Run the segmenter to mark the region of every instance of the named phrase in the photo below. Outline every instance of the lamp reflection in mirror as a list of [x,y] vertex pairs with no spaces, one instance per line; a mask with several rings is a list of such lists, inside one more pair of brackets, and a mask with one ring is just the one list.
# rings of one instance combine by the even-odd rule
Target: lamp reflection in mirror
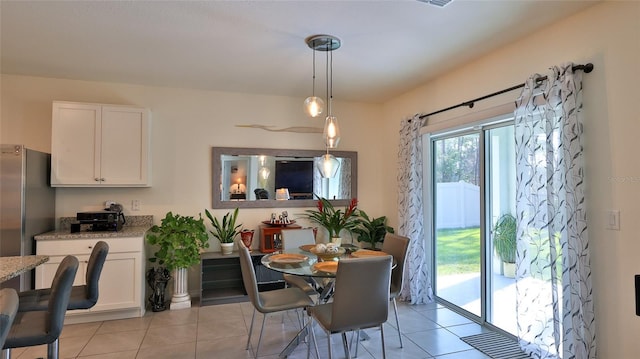
[[266,167],[261,167],[259,171],[260,178],[264,180],[266,180],[268,179],[270,174],[270,170]]
[[337,148],[338,144],[340,140],[340,131],[338,125],[338,119],[334,116],[328,116],[325,121],[325,124],[323,136],[325,140],[325,144],[327,148]]
[[289,200],[290,198],[290,196],[288,188],[281,188],[276,190],[276,200]]
[[323,155],[321,160],[317,165],[320,172],[323,178],[333,178],[336,174],[340,166],[340,162],[331,154],[327,153],[327,154]]

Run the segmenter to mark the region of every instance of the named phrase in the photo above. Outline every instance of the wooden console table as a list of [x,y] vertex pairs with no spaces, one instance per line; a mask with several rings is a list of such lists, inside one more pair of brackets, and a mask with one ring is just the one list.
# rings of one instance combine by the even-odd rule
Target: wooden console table
[[260,227],[260,239],[259,248],[260,252],[265,253],[272,253],[281,248],[281,229],[299,229],[303,228],[299,225],[291,224],[285,227],[277,226],[273,226],[262,224]]

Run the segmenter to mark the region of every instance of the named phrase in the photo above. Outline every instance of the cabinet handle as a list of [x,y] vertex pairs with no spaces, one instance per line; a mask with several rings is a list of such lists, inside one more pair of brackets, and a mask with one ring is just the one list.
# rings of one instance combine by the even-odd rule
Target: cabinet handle
[[88,246],[88,249],[92,249],[93,247],[92,246]]
[[94,177],[94,181],[100,181],[100,179],[96,177],[95,179]]
[[105,181],[105,178],[100,178],[100,181]]

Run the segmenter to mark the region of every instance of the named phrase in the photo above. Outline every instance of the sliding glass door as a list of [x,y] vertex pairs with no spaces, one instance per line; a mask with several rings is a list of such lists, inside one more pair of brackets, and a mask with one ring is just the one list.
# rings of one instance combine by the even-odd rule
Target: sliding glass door
[[457,307],[477,317],[479,321],[492,324],[504,330],[515,334],[515,287],[512,273],[515,223],[512,219],[515,203],[515,152],[513,126],[507,122],[499,125],[477,126],[467,131],[431,136],[434,209],[433,213],[435,274],[435,287],[438,298],[448,305]]

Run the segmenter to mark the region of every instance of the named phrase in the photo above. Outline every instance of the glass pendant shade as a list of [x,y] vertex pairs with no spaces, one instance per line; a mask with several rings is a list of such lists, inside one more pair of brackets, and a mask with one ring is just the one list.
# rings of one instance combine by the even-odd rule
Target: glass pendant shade
[[323,113],[324,109],[324,102],[321,97],[312,96],[307,98],[304,102],[304,112],[310,117],[314,118],[319,116]]
[[324,129],[323,136],[325,140],[325,144],[327,148],[337,148],[338,144],[340,140],[340,132],[337,118],[334,116],[328,116],[325,121],[325,125]]
[[327,154],[323,155],[321,161],[318,162],[317,166],[323,178],[333,178],[336,174],[340,166],[340,162],[332,155],[327,153]]

